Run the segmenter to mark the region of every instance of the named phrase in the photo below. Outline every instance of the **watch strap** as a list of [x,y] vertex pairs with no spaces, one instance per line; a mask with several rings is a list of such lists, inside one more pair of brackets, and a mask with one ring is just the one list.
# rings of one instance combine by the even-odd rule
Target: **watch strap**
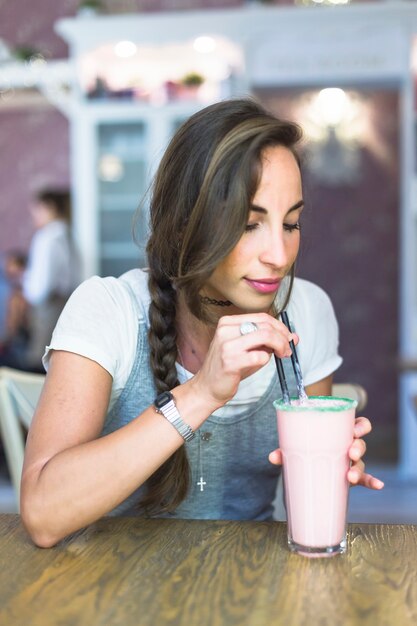
[[176,405],[174,395],[170,392],[164,392],[155,398],[154,404],[156,411],[164,416],[172,425],[182,437],[186,441],[190,441],[195,435],[195,433],[188,424],[183,421]]

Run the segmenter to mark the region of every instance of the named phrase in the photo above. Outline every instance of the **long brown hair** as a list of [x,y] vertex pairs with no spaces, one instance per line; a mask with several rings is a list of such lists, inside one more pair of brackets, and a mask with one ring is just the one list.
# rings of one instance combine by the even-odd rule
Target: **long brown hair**
[[[154,181],[150,206],[151,232],[147,247],[151,303],[149,311],[150,323],[149,337],[151,365],[158,394],[179,385],[175,364],[177,357],[176,310],[177,294],[180,290],[191,313],[208,324],[212,322],[208,308],[201,303],[199,292],[216,267],[234,248],[245,230],[252,200],[260,181],[262,152],[269,146],[280,145],[288,148],[296,155],[293,148],[301,138],[301,130],[296,124],[279,120],[251,99],[235,99],[214,104],[196,113],[181,126],[171,141],[161,161]],[[148,480],[149,489],[141,504],[150,514],[160,511],[173,511],[187,495],[189,484],[189,465],[183,445]],[[288,301],[293,278],[292,268],[290,286],[286,300]]]

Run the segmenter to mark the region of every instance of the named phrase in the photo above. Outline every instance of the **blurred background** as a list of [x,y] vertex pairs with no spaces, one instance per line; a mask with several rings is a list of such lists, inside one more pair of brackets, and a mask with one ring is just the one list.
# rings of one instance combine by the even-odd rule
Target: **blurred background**
[[[10,250],[28,251],[34,228],[29,209],[40,188],[68,189],[72,202],[71,231],[81,259],[81,276],[114,275],[143,264],[147,230],[147,199],[143,198],[168,139],[183,120],[208,103],[228,97],[253,94],[279,116],[297,121],[304,128],[303,159],[306,207],[302,224],[302,245],[297,274],[322,286],[332,299],[340,325],[342,364],[335,381],[363,384],[368,393],[367,412],[375,428],[368,442],[368,459],[388,481],[388,493],[399,494],[406,521],[417,521],[417,246],[416,147],[417,3],[413,0],[140,0],[14,0],[0,0],[0,251],[3,269],[0,278],[0,299],[4,304],[11,289],[4,262]],[[397,505],[384,503],[371,508],[376,496],[360,489],[362,495],[352,497],[356,520],[382,515]],[[5,332],[5,306],[0,307],[0,339]],[[135,238],[133,242],[131,220],[136,211]]]

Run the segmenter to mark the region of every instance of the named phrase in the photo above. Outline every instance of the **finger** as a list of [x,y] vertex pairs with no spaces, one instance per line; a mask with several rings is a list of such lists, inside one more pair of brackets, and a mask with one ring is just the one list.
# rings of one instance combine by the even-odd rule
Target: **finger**
[[356,484],[375,490],[379,490],[383,488],[384,486],[384,482],[370,474],[366,473],[362,473],[360,478],[358,482]]
[[363,461],[359,460],[352,465],[348,472],[347,476],[348,480],[352,485],[356,485],[360,483],[361,478],[364,473],[364,468],[365,466]]
[[[224,356],[230,355],[235,361],[237,353],[248,352],[256,350],[264,351],[270,355],[272,352],[283,358],[291,356],[292,352],[287,336],[284,336],[269,327],[258,330],[242,336],[240,334],[231,338],[223,339],[223,352]],[[223,328],[220,332],[222,335],[232,332]]]
[[353,461],[357,461],[361,459],[364,455],[366,451],[366,443],[361,439],[356,439],[353,443],[349,450],[349,458]]
[[272,464],[277,465],[282,465],[282,461],[283,461],[282,457],[282,453],[280,449],[276,449],[269,454],[269,460]]
[[271,357],[270,353],[264,349],[265,350],[244,350],[239,351],[235,349],[234,351],[225,349],[222,353],[220,363],[221,371],[226,375],[239,375],[240,378],[246,378],[249,374],[253,373],[268,363]]
[[241,337],[259,340],[259,335],[263,335],[268,334],[272,337],[279,337],[283,339],[288,343],[296,338],[296,335],[292,333],[283,325],[279,326],[272,324],[268,321],[256,323],[256,329],[248,333],[242,334],[240,329],[241,323],[237,324],[219,324],[217,331],[217,334],[224,339],[241,338]]
[[371,423],[368,418],[362,416],[355,419],[354,432],[354,437],[359,438],[364,436],[370,433],[372,429]]
[[364,473],[359,483],[363,486],[371,489],[378,490],[382,489],[384,486],[384,482],[370,474]]
[[293,332],[292,335],[292,340],[296,346],[297,346],[299,342],[299,338],[297,334]]
[[223,316],[218,323],[218,328],[232,328],[240,334],[240,327],[243,322],[251,322],[256,324],[259,330],[263,328],[271,328],[287,337],[289,341],[292,340],[296,344],[298,344],[299,340],[298,336],[294,333],[290,332],[283,322],[266,313],[250,313],[252,314],[247,314]]

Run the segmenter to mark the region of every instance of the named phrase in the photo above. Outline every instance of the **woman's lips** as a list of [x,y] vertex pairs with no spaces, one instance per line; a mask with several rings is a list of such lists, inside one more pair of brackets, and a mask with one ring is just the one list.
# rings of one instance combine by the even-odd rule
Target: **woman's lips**
[[245,281],[255,290],[260,293],[272,293],[278,290],[281,281],[278,279],[251,279],[245,278]]

